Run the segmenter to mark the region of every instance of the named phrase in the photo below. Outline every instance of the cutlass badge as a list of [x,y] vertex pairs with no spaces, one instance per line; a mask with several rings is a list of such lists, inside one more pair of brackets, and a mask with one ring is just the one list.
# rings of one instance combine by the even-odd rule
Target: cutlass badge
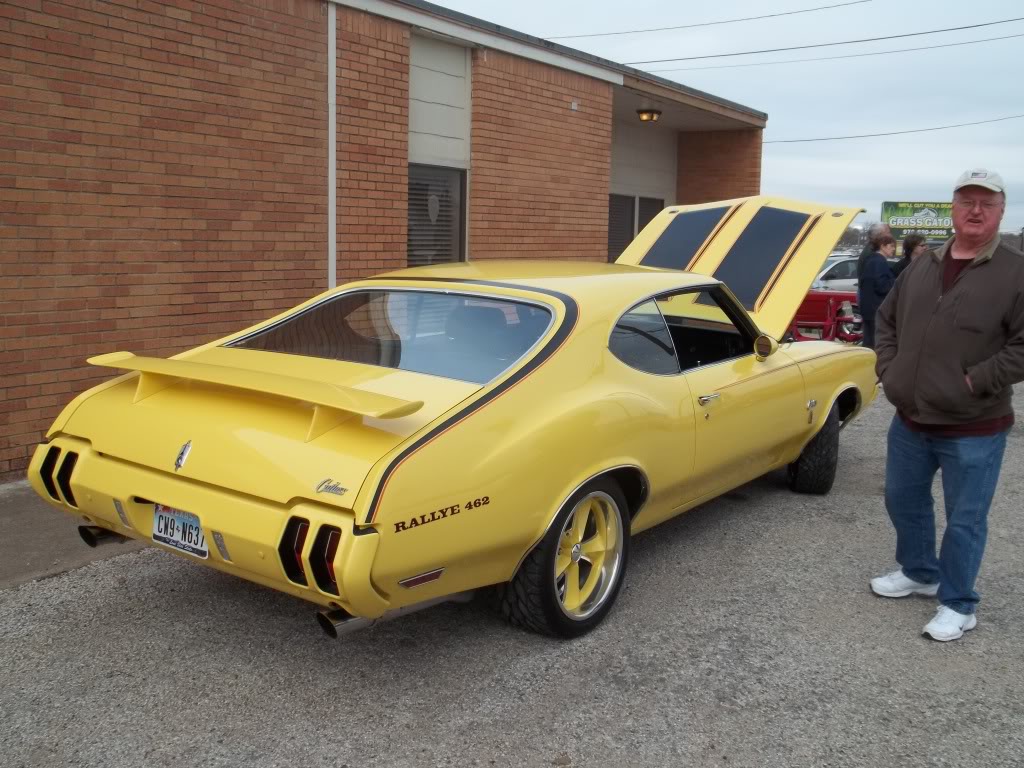
[[316,488],[316,493],[328,493],[340,496],[344,495],[349,490],[330,478],[327,478],[320,483]]
[[192,446],[191,439],[182,446],[177,455],[174,465],[175,472],[179,471],[185,463],[189,455]]

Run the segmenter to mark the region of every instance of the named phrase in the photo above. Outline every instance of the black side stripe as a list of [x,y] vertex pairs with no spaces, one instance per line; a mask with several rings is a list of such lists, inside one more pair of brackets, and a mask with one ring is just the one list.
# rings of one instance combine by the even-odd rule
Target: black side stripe
[[436,426],[402,451],[386,468],[379,481],[364,521],[364,526],[373,523],[384,491],[391,476],[403,461],[439,435],[476,412],[524,379],[548,360],[560,347],[575,327],[579,316],[579,309],[575,300],[563,293],[547,289],[492,281],[462,278],[393,277],[383,279],[476,285],[519,290],[541,294],[558,299],[565,306],[565,316],[550,340],[529,362],[492,390]]

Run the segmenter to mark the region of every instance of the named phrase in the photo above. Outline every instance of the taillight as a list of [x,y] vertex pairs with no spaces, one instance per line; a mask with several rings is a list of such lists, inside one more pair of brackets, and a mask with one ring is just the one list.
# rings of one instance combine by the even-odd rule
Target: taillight
[[40,473],[42,481],[47,491],[52,498],[58,502],[62,501],[58,493],[53,477],[53,473],[60,455],[61,449],[55,446],[51,446],[48,450],[40,469]]
[[68,452],[65,457],[57,474],[57,483],[64,496],[66,502],[71,506],[77,508],[77,502],[70,486],[70,479],[78,459],[78,454],[74,452]]
[[278,549],[282,566],[287,576],[291,581],[304,586],[308,585],[302,558],[302,552],[309,528],[309,520],[292,516],[287,524]]
[[334,570],[334,561],[341,538],[341,532],[338,527],[324,525],[319,529],[310,554],[310,563],[317,586],[323,591],[335,595],[340,595]]
[[[78,459],[78,453],[71,451],[65,452],[61,460],[62,451],[58,446],[50,446],[40,468],[41,479],[48,493],[55,501],[64,502],[69,506],[77,508],[77,501],[71,488],[70,481]],[[56,469],[59,461],[60,467]]]

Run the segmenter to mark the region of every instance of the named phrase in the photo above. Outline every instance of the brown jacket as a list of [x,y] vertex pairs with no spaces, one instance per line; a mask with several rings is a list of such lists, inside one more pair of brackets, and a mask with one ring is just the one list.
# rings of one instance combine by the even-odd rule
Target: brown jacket
[[[904,270],[878,311],[876,334],[877,371],[887,398],[909,419],[924,424],[964,424],[1002,417],[1011,413],[1012,384],[1024,381],[1024,254],[1001,243],[997,236],[960,274],[947,294],[942,295],[943,271],[953,240],[918,257]],[[965,374],[970,376],[973,392],[967,386]]]

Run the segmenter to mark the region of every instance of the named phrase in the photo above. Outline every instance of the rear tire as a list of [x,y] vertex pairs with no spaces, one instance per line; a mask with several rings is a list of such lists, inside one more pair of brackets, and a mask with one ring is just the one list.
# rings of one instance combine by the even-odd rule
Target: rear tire
[[629,523],[626,503],[619,485],[608,479],[599,479],[584,486],[565,503],[542,541],[530,552],[511,581],[499,587],[499,608],[505,619],[513,625],[544,634],[568,638],[581,636],[596,627],[609,612],[621,588],[625,574],[629,547]]
[[820,430],[804,449],[799,458],[788,467],[789,483],[792,491],[808,494],[828,494],[834,483],[838,464],[840,424],[837,407],[833,406]]

